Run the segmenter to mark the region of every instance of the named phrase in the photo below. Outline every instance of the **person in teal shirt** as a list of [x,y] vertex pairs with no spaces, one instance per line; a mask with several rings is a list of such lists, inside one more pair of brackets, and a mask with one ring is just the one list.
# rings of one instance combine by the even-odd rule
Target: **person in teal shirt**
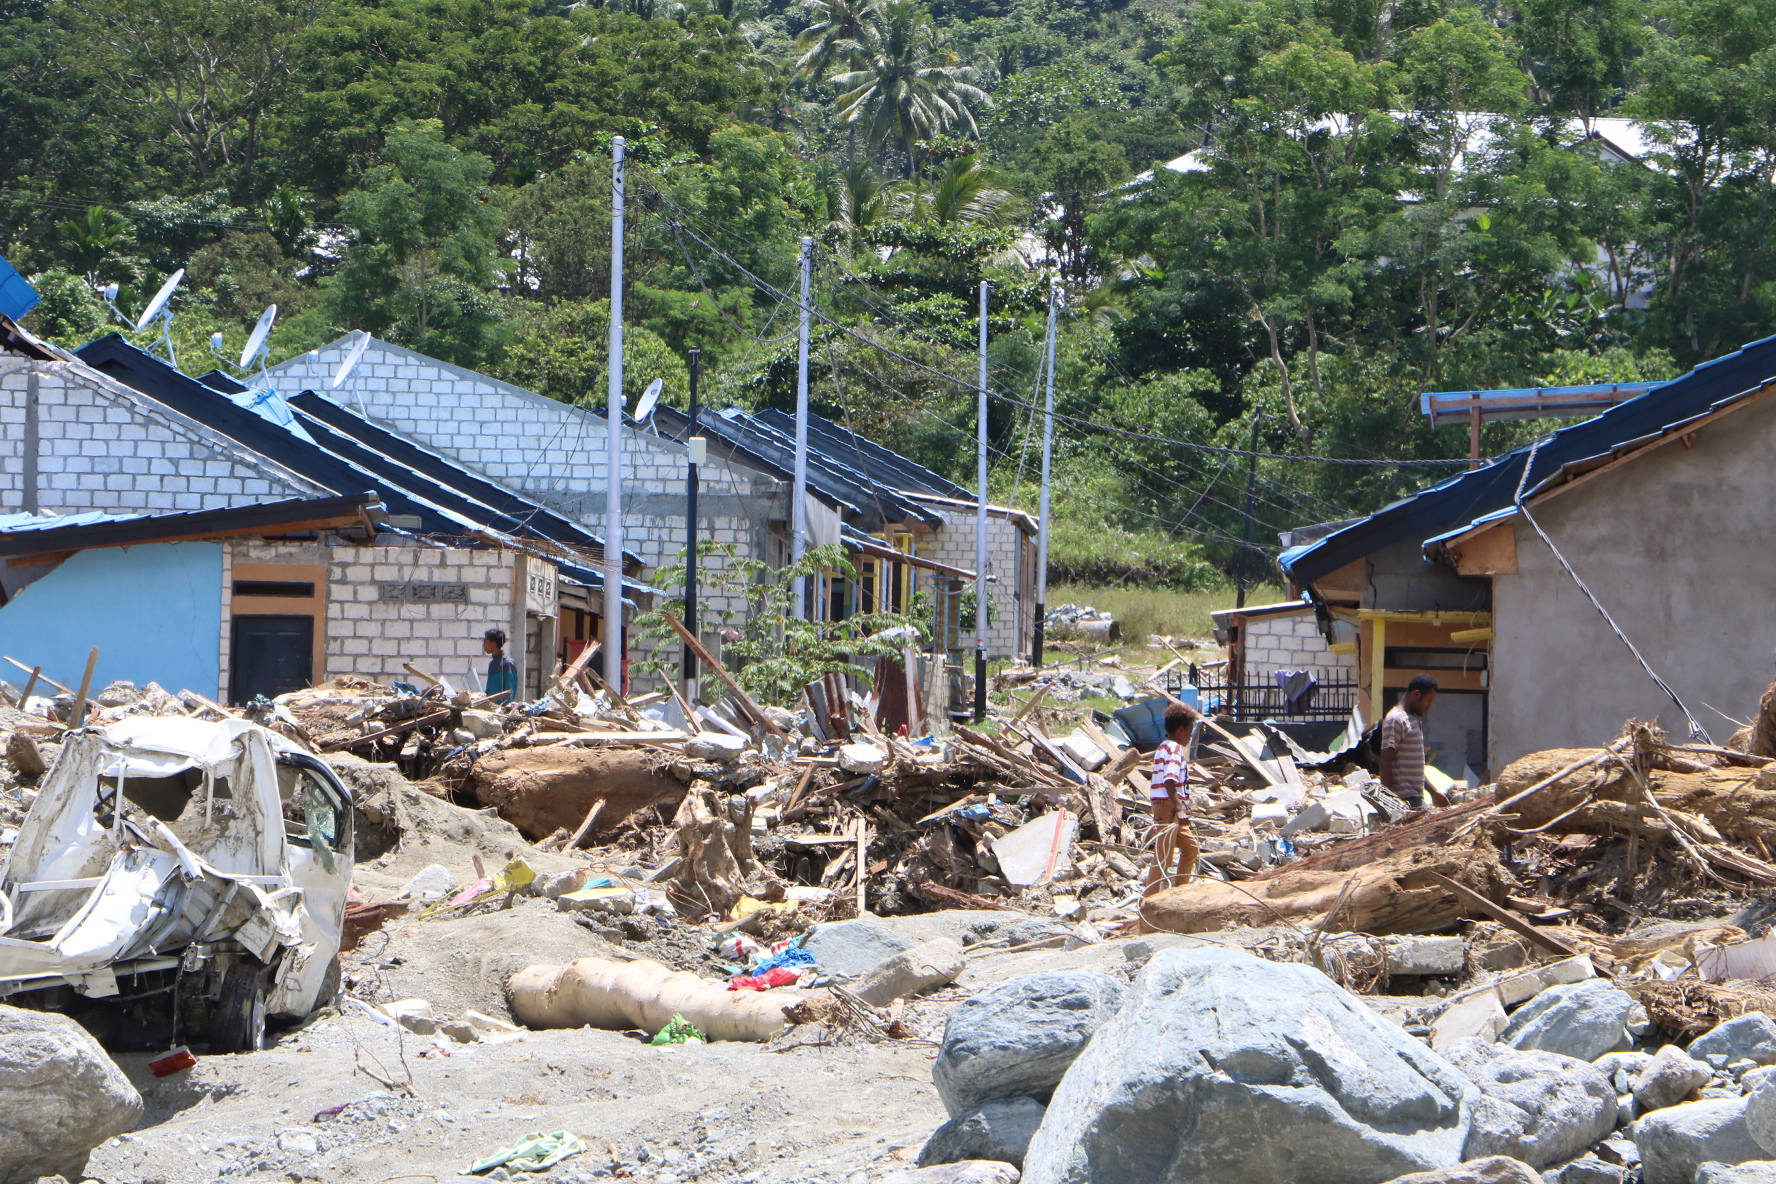
[[518,688],[516,663],[505,653],[507,635],[500,628],[489,628],[484,635],[484,651],[491,656],[486,677],[485,693],[499,703],[508,703],[516,697]]

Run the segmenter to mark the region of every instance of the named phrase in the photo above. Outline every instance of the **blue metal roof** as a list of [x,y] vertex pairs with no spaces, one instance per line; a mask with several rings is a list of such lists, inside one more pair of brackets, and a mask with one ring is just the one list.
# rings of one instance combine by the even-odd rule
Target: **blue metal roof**
[[42,299],[35,288],[19,274],[4,257],[0,255],[0,314],[15,321],[25,317]]
[[[1686,374],[1585,421],[1555,431],[1542,442],[1524,488],[1533,489],[1569,465],[1607,455],[1622,446],[1653,437],[1776,379],[1776,336],[1745,345],[1734,352],[1698,365]],[[1392,504],[1316,542],[1284,552],[1280,565],[1290,578],[1303,586],[1385,547],[1405,541],[1422,542],[1450,531],[1463,530],[1478,520],[1511,506],[1532,450],[1527,445]]]

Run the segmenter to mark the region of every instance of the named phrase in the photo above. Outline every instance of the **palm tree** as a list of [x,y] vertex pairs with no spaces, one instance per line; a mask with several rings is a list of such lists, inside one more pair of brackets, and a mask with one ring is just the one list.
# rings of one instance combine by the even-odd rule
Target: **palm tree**
[[977,156],[969,155],[951,159],[930,187],[921,184],[901,194],[896,213],[910,221],[930,221],[945,224],[965,223],[991,226],[1002,224],[1013,211],[1014,197],[1012,193],[993,184],[991,175],[982,169]]
[[856,42],[862,36],[866,23],[874,16],[878,0],[806,0],[803,8],[811,23],[796,38],[796,48],[800,54],[795,64],[796,69],[814,78],[831,63],[843,43]]
[[886,181],[878,174],[871,160],[852,158],[839,167],[830,167],[821,179],[827,194],[832,224],[853,233],[865,230],[876,221],[889,215],[902,183]]
[[957,56],[944,43],[921,0],[883,0],[871,8],[858,36],[835,43],[834,54],[847,59],[853,68],[829,79],[841,92],[837,100],[840,120],[863,128],[870,142],[878,145],[893,137],[907,154],[910,177],[919,142],[956,126],[975,134],[974,108],[989,108],[992,99],[974,84],[979,76],[974,68],[958,64]]

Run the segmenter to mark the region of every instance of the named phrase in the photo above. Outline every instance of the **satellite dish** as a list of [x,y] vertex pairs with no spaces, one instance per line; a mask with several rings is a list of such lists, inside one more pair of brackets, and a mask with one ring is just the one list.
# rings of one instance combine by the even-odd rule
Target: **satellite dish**
[[331,382],[331,389],[338,389],[349,379],[365,353],[371,337],[366,331],[357,331],[357,339],[349,349]]
[[115,301],[119,292],[119,284],[116,282],[111,282],[102,289],[102,298],[108,303]]
[[136,323],[136,329],[139,331],[145,328],[162,310],[184,277],[186,269],[180,268],[169,277],[151,300]]
[[248,368],[264,346],[266,338],[276,318],[278,305],[273,304],[262,313],[239,358],[238,366],[242,369]]
[[663,379],[656,378],[647,387],[640,398],[633,418],[636,423],[644,423],[651,417],[663,389]]
[[220,353],[224,345],[225,338],[223,332],[219,330],[211,334],[210,343],[210,347],[213,353]]

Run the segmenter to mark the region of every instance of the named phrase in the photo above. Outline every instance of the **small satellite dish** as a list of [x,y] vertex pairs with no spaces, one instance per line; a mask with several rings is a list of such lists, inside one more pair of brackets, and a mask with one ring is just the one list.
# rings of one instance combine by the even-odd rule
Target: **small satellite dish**
[[213,353],[219,353],[223,348],[225,340],[223,332],[219,330],[211,334],[210,343],[210,347]]
[[347,351],[345,356],[330,384],[332,389],[338,389],[349,379],[365,353],[371,337],[366,331],[357,331],[357,339]]
[[238,366],[242,369],[247,369],[263,348],[266,339],[277,315],[277,307],[274,303],[262,313],[239,358]]
[[139,331],[145,328],[163,309],[173,293],[181,282],[185,274],[185,269],[180,268],[169,277],[149,303],[136,323],[136,329]]
[[119,284],[116,282],[111,282],[102,289],[102,298],[108,303],[116,301],[119,291]]
[[640,398],[633,418],[636,423],[645,423],[652,415],[663,389],[663,379],[656,378],[647,387]]

